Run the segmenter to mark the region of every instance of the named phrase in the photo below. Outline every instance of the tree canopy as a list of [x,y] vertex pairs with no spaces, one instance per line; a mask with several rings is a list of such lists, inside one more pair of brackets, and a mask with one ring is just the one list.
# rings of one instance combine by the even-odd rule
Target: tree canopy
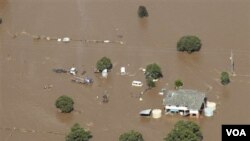
[[101,59],[97,61],[96,66],[96,67],[101,73],[104,69],[108,69],[108,70],[112,69],[112,63],[110,59],[106,57],[102,57]]
[[226,72],[222,72],[221,75],[221,84],[226,85],[230,83],[230,81],[229,74]]
[[147,80],[148,79],[157,79],[161,77],[163,77],[161,69],[159,65],[155,63],[147,65],[145,75]]
[[124,133],[121,135],[120,134],[119,141],[144,141],[142,134],[136,131],[132,130],[131,131]]
[[147,17],[149,16],[148,12],[145,6],[139,6],[138,11],[138,15],[140,18]]
[[181,37],[181,38],[177,43],[177,50],[180,51],[188,51],[186,52],[191,53],[195,51],[199,51],[201,47],[202,46],[201,41],[197,36],[189,35],[185,36]]
[[177,89],[183,86],[183,82],[180,80],[176,80],[175,82],[175,86]]
[[66,136],[66,141],[89,141],[90,138],[92,138],[91,132],[90,131],[86,131],[83,127],[82,129],[78,123],[76,123],[76,125],[75,123],[71,129],[70,133]]
[[65,95],[64,95],[62,96],[61,96],[56,100],[55,105],[57,109],[58,107],[61,111],[61,112],[65,113],[69,113],[74,109],[73,106],[74,102],[73,99]]
[[195,123],[191,121],[184,121],[182,120],[177,122],[172,130],[164,139],[164,141],[201,141],[203,137],[199,126]]

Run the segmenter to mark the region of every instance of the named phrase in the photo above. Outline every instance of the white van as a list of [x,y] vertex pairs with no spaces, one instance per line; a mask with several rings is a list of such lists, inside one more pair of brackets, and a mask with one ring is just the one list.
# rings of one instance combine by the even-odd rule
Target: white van
[[144,84],[140,81],[132,81],[132,86],[142,87],[143,85]]

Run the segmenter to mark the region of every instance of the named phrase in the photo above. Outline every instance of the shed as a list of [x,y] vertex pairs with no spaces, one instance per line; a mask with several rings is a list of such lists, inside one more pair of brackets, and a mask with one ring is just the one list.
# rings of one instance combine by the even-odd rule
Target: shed
[[121,67],[120,70],[121,75],[126,75],[126,72],[125,67]]

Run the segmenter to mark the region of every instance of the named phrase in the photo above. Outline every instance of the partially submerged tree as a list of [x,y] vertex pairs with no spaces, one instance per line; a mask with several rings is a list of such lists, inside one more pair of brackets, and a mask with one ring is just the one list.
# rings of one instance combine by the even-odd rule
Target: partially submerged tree
[[183,82],[180,80],[176,80],[175,83],[175,88],[178,89],[183,86]]
[[201,47],[202,46],[201,41],[197,36],[189,35],[185,36],[183,36],[177,43],[177,50],[180,51],[188,51],[186,52],[191,53],[195,51],[199,51]]
[[119,141],[144,141],[142,134],[136,131],[132,130],[131,131],[124,133],[121,135],[120,134]]
[[67,96],[63,95],[64,96],[60,96],[56,101],[55,104],[56,108],[59,108],[61,112],[66,113],[71,113],[69,112],[73,111],[74,108],[73,107],[74,102],[73,99]]
[[221,78],[221,84],[226,85],[230,83],[230,81],[229,74],[226,72],[222,72],[221,75],[220,80]]
[[149,16],[148,12],[145,6],[139,6],[138,11],[137,10],[138,15],[140,18],[147,17]]
[[163,77],[161,69],[159,65],[155,63],[147,65],[145,75],[147,80],[148,79],[157,79]]
[[164,141],[201,141],[203,137],[199,126],[194,122],[190,121],[184,121],[182,120],[177,122],[172,130],[164,139]]
[[97,61],[96,66],[96,67],[101,73],[104,69],[108,69],[108,70],[112,69],[112,63],[110,59],[106,57],[102,57],[101,59]]
[[88,140],[92,138],[91,132],[90,131],[86,131],[83,127],[82,129],[78,123],[76,123],[76,125],[75,123],[71,129],[70,133],[66,136],[66,141],[90,141]]
[[147,86],[150,88],[148,89],[155,87],[156,86],[154,81],[153,80],[153,79],[148,78],[147,80],[146,78]]

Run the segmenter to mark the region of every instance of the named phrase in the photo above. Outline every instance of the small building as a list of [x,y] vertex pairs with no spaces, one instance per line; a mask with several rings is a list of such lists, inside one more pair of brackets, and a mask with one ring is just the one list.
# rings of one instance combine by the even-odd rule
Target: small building
[[108,76],[108,70],[106,69],[105,68],[102,72],[102,77],[107,78]]
[[187,115],[199,117],[205,105],[206,99],[205,93],[194,90],[182,89],[174,91],[168,91],[164,99],[163,100],[163,104],[165,109],[165,113],[178,113],[183,116],[187,116]]
[[121,67],[120,70],[121,75],[126,75],[126,72],[125,67]]

